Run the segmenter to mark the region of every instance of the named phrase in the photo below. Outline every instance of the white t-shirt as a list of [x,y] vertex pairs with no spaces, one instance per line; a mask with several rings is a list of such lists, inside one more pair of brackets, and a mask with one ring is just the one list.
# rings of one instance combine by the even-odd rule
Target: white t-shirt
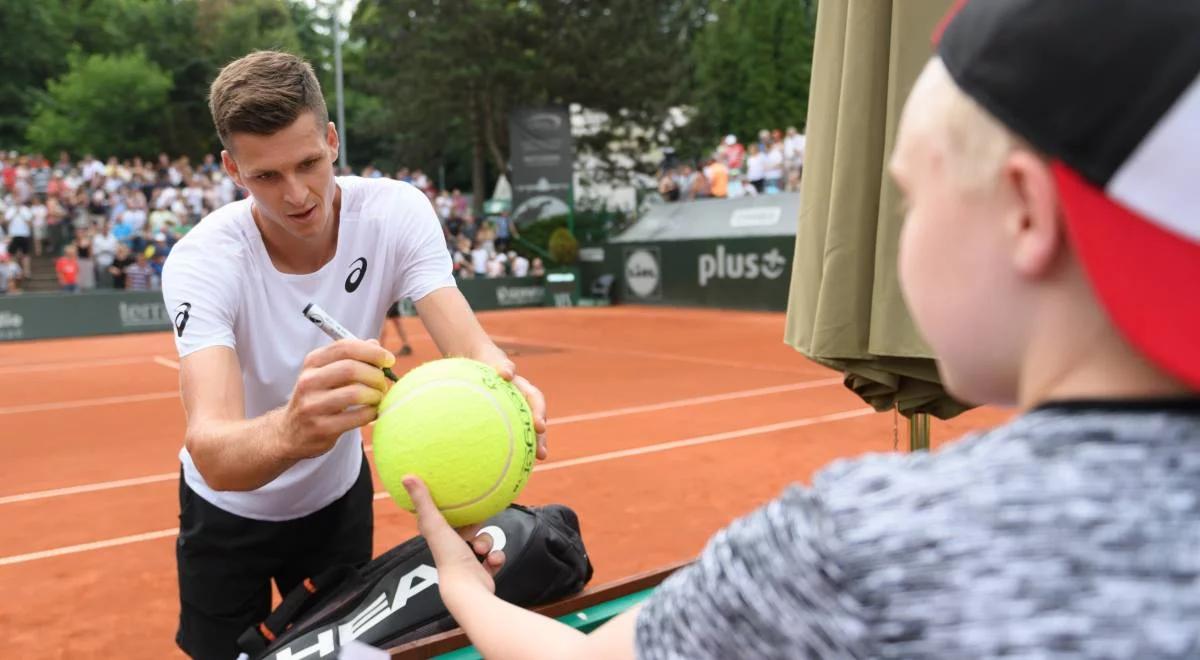
[[475,248],[471,253],[472,263],[474,272],[478,275],[485,275],[490,254],[487,249],[483,247]]
[[191,212],[198,215],[203,212],[203,206],[205,191],[201,188],[197,186],[190,186],[185,189],[184,195],[187,201],[187,206]]
[[98,160],[85,161],[82,169],[82,173],[85,180],[90,181],[94,176],[103,174],[105,170],[105,165]]
[[221,178],[219,185],[219,201],[222,206],[233,202],[236,195],[236,185],[230,176]]
[[101,267],[106,268],[112,264],[119,241],[111,232],[108,233],[95,235],[92,241],[93,252],[96,263]]
[[[176,325],[176,343],[180,357],[210,346],[227,346],[236,350],[242,372],[246,418],[255,418],[288,402],[306,354],[333,341],[301,314],[307,303],[317,303],[351,332],[362,338],[377,337],[387,309],[395,300],[419,300],[439,288],[455,286],[440,224],[427,197],[411,185],[388,179],[337,178],[342,194],[337,250],[332,260],[312,274],[280,274],[273,266],[251,213],[251,198],[225,206],[206,217],[175,246],[164,267],[163,299]],[[236,515],[259,520],[290,520],[313,513],[345,494],[357,479],[362,464],[361,435],[357,429],[345,433],[328,453],[316,458],[303,460],[263,487],[251,492],[217,492],[207,485],[184,447],[180,453],[186,483],[204,499]]]
[[13,237],[25,237],[27,238],[31,236],[31,224],[33,220],[33,214],[29,207],[18,205],[9,208],[8,212],[9,230],[9,234]]
[[435,201],[435,203],[439,216],[444,219],[447,219],[451,217],[453,209],[453,200],[447,195],[443,194],[438,196]]
[[784,161],[783,150],[778,146],[773,146],[766,155],[766,168],[765,177],[768,179],[779,179],[783,177],[783,171]]
[[161,189],[160,193],[155,202],[155,209],[169,209],[174,202],[178,199],[179,195],[178,190],[174,187],[166,187]]
[[31,207],[32,215],[32,224],[35,229],[45,228],[47,226],[48,212],[48,208],[44,205],[40,204],[36,204]]
[[747,160],[747,178],[752,181],[757,181],[765,178],[766,160],[765,155],[760,152],[759,153],[749,156]]
[[524,277],[528,275],[530,264],[529,260],[522,256],[518,255],[513,261],[512,266],[512,274],[516,277]]
[[785,159],[789,162],[801,166],[803,165],[806,142],[806,136],[801,134],[796,134],[786,138],[784,142]]

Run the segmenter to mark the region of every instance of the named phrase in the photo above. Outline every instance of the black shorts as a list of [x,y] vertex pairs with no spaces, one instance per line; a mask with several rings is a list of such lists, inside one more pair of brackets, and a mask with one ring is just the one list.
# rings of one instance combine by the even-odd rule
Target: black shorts
[[396,302],[387,310],[386,316],[388,319],[401,317],[402,315],[399,302]]
[[25,236],[12,236],[7,248],[10,255],[14,256],[22,256],[29,255],[31,251],[30,237]]
[[225,511],[206,501],[180,480],[180,531],[176,548],[181,610],[176,642],[183,651],[196,659],[231,660],[238,656],[237,639],[247,628],[263,621],[271,609],[271,579],[283,595],[304,580],[338,564],[364,565],[372,558],[373,512],[373,489],[369,465],[364,455],[360,477],[345,495],[317,512],[295,520],[276,522],[247,519]]

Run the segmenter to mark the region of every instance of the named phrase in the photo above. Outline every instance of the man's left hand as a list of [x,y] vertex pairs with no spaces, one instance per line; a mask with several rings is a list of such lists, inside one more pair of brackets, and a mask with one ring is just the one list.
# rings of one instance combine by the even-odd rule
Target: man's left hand
[[530,406],[533,415],[535,432],[537,433],[537,458],[544,460],[548,455],[546,409],[545,397],[539,389],[523,377],[516,374],[516,366],[512,361],[506,358],[485,360],[489,364],[506,380],[510,381],[525,397]]

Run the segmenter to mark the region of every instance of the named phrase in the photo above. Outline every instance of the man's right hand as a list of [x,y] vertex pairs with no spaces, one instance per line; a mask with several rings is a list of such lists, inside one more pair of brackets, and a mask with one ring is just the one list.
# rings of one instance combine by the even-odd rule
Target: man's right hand
[[286,407],[281,438],[281,452],[287,458],[297,460],[320,456],[331,449],[343,433],[373,421],[377,415],[377,407],[391,384],[381,369],[395,364],[395,356],[373,340],[344,339],[317,349],[307,355],[289,402]]

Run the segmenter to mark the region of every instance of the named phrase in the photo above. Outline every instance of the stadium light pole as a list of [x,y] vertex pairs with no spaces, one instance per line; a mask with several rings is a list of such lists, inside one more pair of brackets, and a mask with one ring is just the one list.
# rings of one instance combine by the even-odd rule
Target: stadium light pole
[[348,133],[345,122],[344,107],[343,72],[340,27],[340,18],[341,0],[333,0],[332,5],[332,31],[334,46],[335,80],[336,94],[337,116],[337,126],[340,139],[340,152],[339,157],[342,167],[349,167],[347,151],[347,143]]

